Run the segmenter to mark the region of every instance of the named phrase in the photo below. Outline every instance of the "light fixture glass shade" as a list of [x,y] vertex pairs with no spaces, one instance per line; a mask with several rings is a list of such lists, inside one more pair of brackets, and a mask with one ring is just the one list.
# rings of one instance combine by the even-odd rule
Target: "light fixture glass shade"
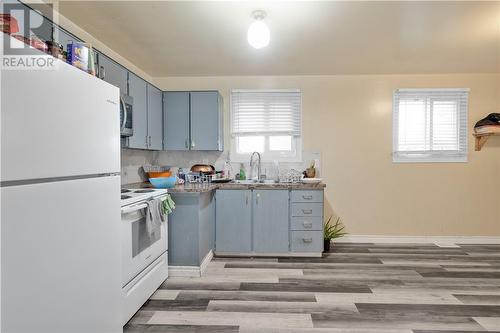
[[270,40],[270,32],[268,26],[261,20],[255,20],[250,26],[248,30],[247,36],[248,42],[253,48],[259,49],[265,47],[269,44]]

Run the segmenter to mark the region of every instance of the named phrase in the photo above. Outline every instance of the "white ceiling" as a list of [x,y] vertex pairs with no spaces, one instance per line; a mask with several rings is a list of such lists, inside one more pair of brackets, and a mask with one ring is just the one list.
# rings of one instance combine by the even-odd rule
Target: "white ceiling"
[[[260,1],[215,2],[120,1],[60,1],[60,12],[153,77],[172,76],[276,75],[382,74],[473,73],[498,73],[500,17],[500,2],[334,2]],[[246,31],[252,21],[251,12],[256,9],[264,9],[267,13],[266,21],[271,31],[271,43],[267,48],[256,50],[247,45]]]

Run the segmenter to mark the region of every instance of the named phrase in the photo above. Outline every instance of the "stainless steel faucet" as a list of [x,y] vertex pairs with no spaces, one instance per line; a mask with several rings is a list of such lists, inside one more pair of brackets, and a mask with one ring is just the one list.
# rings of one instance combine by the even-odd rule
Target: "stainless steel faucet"
[[258,159],[257,172],[257,181],[260,182],[261,178],[261,156],[259,152],[253,152],[251,156],[250,163],[251,175],[250,179],[254,178],[253,177],[254,165],[254,155],[257,155]]

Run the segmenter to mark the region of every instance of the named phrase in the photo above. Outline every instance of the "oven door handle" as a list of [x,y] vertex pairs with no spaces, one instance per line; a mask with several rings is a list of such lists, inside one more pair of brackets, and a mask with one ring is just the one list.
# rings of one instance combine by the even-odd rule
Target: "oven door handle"
[[127,214],[136,211],[146,208],[147,208],[147,204],[145,203],[141,204],[124,207],[121,209],[121,213],[123,214]]
[[[140,203],[142,204],[138,204],[129,206],[122,207],[121,212],[123,214],[131,213],[132,212],[142,209],[147,208],[147,203]],[[154,197],[154,199],[164,199],[168,196],[166,195],[161,195],[163,196]]]

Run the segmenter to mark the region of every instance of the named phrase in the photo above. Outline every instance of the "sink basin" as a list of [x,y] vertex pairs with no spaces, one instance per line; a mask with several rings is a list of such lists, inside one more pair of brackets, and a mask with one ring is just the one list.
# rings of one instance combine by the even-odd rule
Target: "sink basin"
[[232,182],[236,184],[251,185],[256,185],[273,184],[277,182],[274,180],[265,180],[258,182],[255,180],[235,180]]
[[240,184],[258,184],[257,181],[253,180],[234,180],[233,183]]

